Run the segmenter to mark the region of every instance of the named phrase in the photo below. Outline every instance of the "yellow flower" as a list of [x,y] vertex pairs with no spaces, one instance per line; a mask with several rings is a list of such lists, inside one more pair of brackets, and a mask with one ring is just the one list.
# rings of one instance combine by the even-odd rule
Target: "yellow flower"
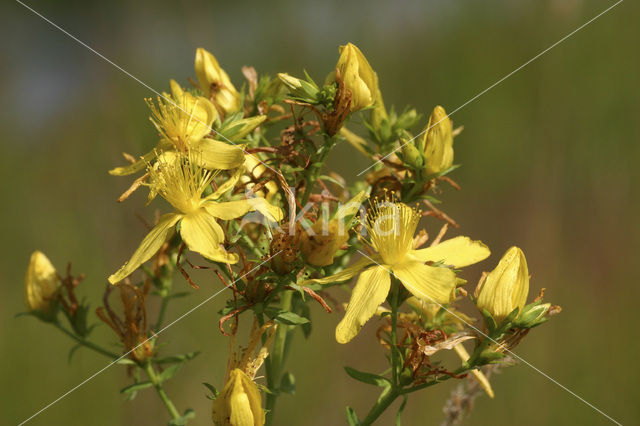
[[436,106],[431,115],[424,134],[420,142],[423,151],[425,155],[426,169],[427,174],[433,174],[441,172],[451,167],[453,163],[454,156],[453,145],[453,135],[452,124],[444,109],[440,106]]
[[206,96],[211,98],[219,108],[227,114],[240,110],[240,98],[239,94],[231,82],[228,75],[220,66],[214,55],[202,48],[196,49],[195,66],[195,71],[201,89]]
[[376,99],[377,83],[377,77],[363,53],[351,42],[346,45],[340,47],[340,56],[336,66],[345,85],[351,94],[351,102],[350,107],[351,111],[356,111],[373,105]]
[[237,368],[230,372],[230,377],[221,392],[213,403],[212,415],[213,421],[216,426],[262,426],[265,422],[265,415],[262,405],[261,395],[257,386],[242,370]]
[[307,263],[317,266],[326,266],[333,263],[335,254],[347,241],[349,237],[350,224],[345,223],[347,219],[352,217],[357,213],[363,202],[367,197],[366,193],[362,191],[345,204],[340,207],[330,221],[326,222],[321,218],[308,230],[302,235],[301,242],[301,250],[305,257]]
[[477,297],[477,305],[480,310],[485,310],[490,313],[499,325],[514,309],[519,308],[519,314],[521,313],[525,305],[529,290],[529,274],[526,259],[521,249],[514,246],[507,250],[494,270],[489,273],[484,281],[476,291]]
[[121,269],[109,277],[109,282],[115,284],[129,275],[145,262],[150,259],[173,234],[176,226],[180,222],[180,236],[189,249],[196,252],[213,261],[229,263],[236,263],[239,256],[227,252],[221,245],[225,239],[222,227],[217,223],[217,219],[230,220],[240,217],[250,211],[258,211],[273,221],[281,221],[282,213],[279,208],[271,205],[260,197],[223,202],[217,201],[222,195],[234,187],[244,170],[239,168],[230,179],[224,183],[212,194],[203,198],[202,194],[214,178],[214,172],[200,168],[198,161],[191,161],[195,155],[191,150],[189,155],[179,155],[165,156],[153,166],[147,168],[150,175],[151,192],[159,194],[175,208],[175,212],[161,216],[158,223],[144,239],[129,261],[124,264]]
[[214,105],[207,99],[203,97],[196,97],[182,89],[175,81],[171,80],[172,95],[166,94],[157,98],[157,107],[151,100],[147,100],[152,115],[150,119],[159,132],[161,139],[154,149],[141,157],[138,161],[127,166],[119,167],[109,170],[110,174],[119,176],[132,174],[142,170],[157,157],[158,152],[173,150],[185,152],[189,150],[195,150],[199,152],[198,160],[204,168],[212,169],[229,170],[240,166],[244,161],[244,152],[241,146],[230,144],[206,137],[211,133],[213,123],[217,115]]
[[25,277],[25,303],[27,308],[31,311],[39,311],[45,313],[50,311],[53,297],[61,284],[56,270],[47,257],[41,251],[36,251],[32,253]]
[[[399,279],[407,290],[419,298],[441,304],[448,303],[452,300],[456,286],[456,276],[453,270],[445,266],[462,267],[484,260],[490,253],[489,249],[479,241],[473,241],[466,237],[457,237],[427,248],[417,250],[413,249],[413,238],[420,216],[417,211],[401,203],[383,202],[371,208],[365,224],[369,235],[371,246],[378,253],[371,258],[365,258],[358,261],[352,266],[332,276],[310,281],[322,284],[346,281],[361,273],[353,290],[345,316],[336,328],[336,340],[342,344],[350,341],[381,304],[385,301],[391,286],[390,272]],[[443,266],[426,265],[425,262],[442,262]]]

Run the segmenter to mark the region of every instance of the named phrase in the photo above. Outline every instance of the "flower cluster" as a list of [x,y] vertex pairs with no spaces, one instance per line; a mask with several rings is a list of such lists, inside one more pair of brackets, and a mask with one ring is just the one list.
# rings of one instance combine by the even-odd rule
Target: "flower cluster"
[[[235,84],[213,54],[199,47],[195,54],[195,76],[189,89],[170,79],[169,91],[148,102],[151,123],[157,134],[144,155],[123,154],[127,164],[108,171],[115,176],[136,176],[117,201],[123,201],[144,187],[148,189],[147,202],[167,201],[137,248],[121,267],[108,277],[104,298],[95,315],[119,337],[120,345],[116,352],[92,341],[88,303],[78,303],[75,293],[82,277],[60,276],[43,253],[34,252],[26,274],[26,302],[29,312],[62,330],[79,344],[127,365],[134,383],[120,391],[132,400],[144,388],[154,388],[171,416],[171,424],[185,424],[196,414],[176,409],[163,386],[196,352],[167,356],[158,342],[167,305],[173,299],[191,292],[175,291],[174,276],[179,275],[196,290],[201,287],[189,272],[198,268],[213,271],[214,285],[227,287],[228,300],[219,314],[219,330],[230,339],[230,356],[221,392],[206,382],[212,401],[212,420],[216,425],[253,426],[274,423],[277,396],[295,391],[295,378],[284,366],[296,329],[308,338],[311,328],[311,303],[319,303],[327,313],[343,309],[333,291],[357,277],[335,332],[335,340],[343,345],[355,339],[368,321],[377,322],[376,339],[390,364],[386,374],[366,373],[347,366],[346,372],[356,380],[384,388],[368,415],[361,420],[352,408],[347,409],[349,425],[370,425],[397,398],[450,379],[474,378],[491,398],[496,393],[480,367],[501,362],[532,328],[544,322],[560,308],[541,301],[542,294],[528,305],[529,273],[524,253],[517,246],[508,250],[493,270],[483,276],[474,293],[466,291],[461,268],[486,260],[491,254],[487,245],[466,236],[444,237],[458,223],[436,206],[438,195],[449,187],[460,188],[450,175],[455,168],[453,142],[460,133],[442,106],[435,106],[426,120],[414,108],[386,109],[377,73],[359,48],[350,43],[340,48],[337,62],[320,85],[307,73],[303,79],[289,74],[261,75],[252,67],[243,67],[244,84]],[[362,179],[350,182],[326,166],[333,148],[344,140],[372,163]],[[239,316],[250,316],[252,325],[244,347],[236,345],[242,326]],[[476,306],[480,323],[459,308],[465,298]],[[439,355],[452,350],[459,356],[459,364],[450,367]],[[365,134],[354,132],[351,119],[364,124]],[[115,306],[109,295],[118,287],[121,306]],[[57,313],[63,311],[72,329],[65,327]],[[426,229],[440,229],[432,239]]]

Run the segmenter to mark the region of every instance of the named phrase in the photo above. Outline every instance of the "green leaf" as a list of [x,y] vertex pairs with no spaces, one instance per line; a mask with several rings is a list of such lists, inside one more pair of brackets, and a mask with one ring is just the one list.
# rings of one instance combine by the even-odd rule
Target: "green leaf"
[[205,382],[203,382],[203,384],[211,393],[211,395],[207,395],[207,398],[213,400],[215,400],[217,397],[219,393],[215,387],[209,383]]
[[132,384],[121,389],[119,393],[126,394],[127,394],[148,388],[154,385],[151,381],[143,381],[145,382],[140,382]]
[[404,394],[403,397],[403,401],[399,408],[397,413],[396,415],[395,422],[396,426],[400,426],[401,424],[401,416],[404,409],[406,405],[408,398],[407,394]]
[[197,352],[192,352],[184,354],[175,355],[156,359],[153,361],[157,364],[181,363],[182,363],[194,358],[199,355],[200,351],[195,351]]
[[286,311],[282,311],[278,313],[274,319],[278,322],[288,325],[298,325],[305,324],[309,322],[309,320],[296,314],[292,312]]
[[170,426],[182,426],[186,425],[188,420],[195,418],[195,414],[196,415],[194,410],[189,408],[185,412],[182,416],[176,419],[172,420],[167,424]]
[[346,408],[346,413],[349,426],[356,426],[360,425],[360,423],[354,409],[348,406]]
[[70,349],[68,356],[68,363],[71,363],[74,353],[83,345],[77,344]]
[[163,371],[163,372],[158,375],[158,380],[161,382],[167,381],[167,380],[171,379],[180,368],[183,364],[176,364],[169,367]]
[[324,175],[322,175],[317,178],[319,180],[324,180],[333,183],[337,185],[341,188],[345,188],[344,183],[339,181],[336,179],[330,176]]
[[279,388],[280,391],[294,395],[296,389],[295,378],[293,374],[289,372],[286,372],[282,377]]
[[301,329],[306,339],[310,336],[312,330],[311,315],[310,308],[308,304],[304,304],[300,306],[300,312],[301,316],[307,319],[309,321],[306,323],[301,325]]
[[348,375],[357,380],[361,382],[377,386],[383,387],[387,387],[391,384],[389,380],[379,375],[371,373],[362,372],[350,367],[344,367],[344,368]]

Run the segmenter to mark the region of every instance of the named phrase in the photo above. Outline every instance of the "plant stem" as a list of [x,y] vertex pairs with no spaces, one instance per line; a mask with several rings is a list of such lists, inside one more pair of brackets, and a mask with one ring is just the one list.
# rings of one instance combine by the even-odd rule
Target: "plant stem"
[[401,361],[398,356],[397,329],[398,304],[400,283],[394,278],[392,281],[392,291],[390,303],[391,305],[391,326],[390,341],[392,381],[390,388],[384,390],[378,400],[371,409],[366,417],[360,424],[363,426],[372,424],[391,404],[399,396],[403,393],[401,385],[398,378]]
[[367,426],[372,424],[393,402],[400,394],[397,389],[390,389],[387,394],[381,397],[371,409],[365,419],[360,422],[360,426]]
[[[275,392],[267,394],[266,403],[266,408],[268,411],[266,418],[266,426],[273,424],[275,406],[278,395],[278,390],[280,383],[284,361],[286,341],[288,336],[289,327],[283,324],[279,324],[276,333],[274,340],[272,352],[268,358],[270,360],[266,367],[268,388]],[[282,294],[281,304],[280,308],[285,311],[291,310],[293,290],[285,290]]]
[[95,351],[112,359],[117,359],[121,356],[96,344],[78,336],[76,334],[57,323],[53,323],[54,326],[77,342],[79,344]]
[[325,137],[323,146],[319,149],[313,162],[306,171],[305,176],[305,191],[301,199],[301,206],[304,207],[307,203],[312,191],[313,186],[321,170],[323,164],[328,154],[336,144],[338,140],[336,136],[331,137]]
[[398,306],[399,284],[398,280],[394,278],[392,284],[392,293],[391,306],[392,310],[391,315],[391,344],[392,376],[393,389],[400,387],[398,378],[399,366],[397,336],[397,326]]
[[154,331],[158,331],[161,327],[168,304],[170,299],[167,291],[167,295],[163,295],[162,297],[162,301],[160,306],[158,315],[156,323],[154,327]]
[[[404,394],[408,394],[434,385],[445,381],[451,379],[454,375],[445,375],[445,376],[410,388],[405,389],[400,393]],[[470,370],[464,366],[457,369],[454,373],[455,375],[459,375],[464,373]]]
[[169,412],[173,420],[176,420],[182,418],[179,412],[173,403],[169,398],[163,388],[161,382],[150,361],[148,359],[144,364],[145,371],[153,385],[157,393],[162,401]]

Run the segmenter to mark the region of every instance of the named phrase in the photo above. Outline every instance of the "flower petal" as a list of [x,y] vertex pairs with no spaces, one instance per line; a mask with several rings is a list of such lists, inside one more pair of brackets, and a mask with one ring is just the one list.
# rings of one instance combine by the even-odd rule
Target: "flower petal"
[[238,255],[228,253],[220,245],[224,240],[224,232],[213,216],[209,215],[204,209],[200,209],[185,216],[181,222],[180,233],[183,240],[191,251],[196,252],[209,259],[214,261],[228,263],[237,263],[238,259]]
[[224,220],[231,220],[242,216],[252,210],[251,204],[245,199],[241,200],[224,202],[213,202],[211,201],[203,203],[202,206],[210,216]]
[[221,197],[225,193],[230,190],[233,189],[240,179],[245,172],[246,171],[244,165],[235,170],[231,177],[219,186],[215,192],[204,199],[209,200],[215,200]]
[[241,379],[245,392],[248,398],[251,410],[254,420],[254,426],[260,426],[264,425],[265,419],[265,414],[262,408],[262,398],[259,390],[255,382],[244,373]]
[[465,236],[459,236],[430,247],[412,251],[411,255],[413,258],[422,262],[431,261],[435,262],[442,261],[446,264],[456,267],[464,267],[481,261],[485,259],[490,255],[490,251],[488,247],[480,241],[474,241]]
[[162,215],[158,223],[148,234],[142,241],[140,245],[133,254],[129,261],[124,264],[117,272],[109,277],[108,280],[111,284],[115,284],[128,276],[133,272],[141,265],[152,257],[161,247],[168,238],[173,234],[175,224],[182,218],[182,215],[174,213]]
[[198,151],[199,155],[196,157],[204,168],[210,169],[229,170],[240,166],[245,162],[244,151],[240,145],[234,145],[208,138],[203,138],[190,144],[190,149]]
[[207,202],[203,203],[203,208],[212,216],[225,220],[231,220],[240,217],[249,212],[257,210],[270,220],[277,222],[282,220],[283,214],[281,209],[268,203],[264,198],[259,197],[225,202]]
[[349,280],[359,273],[363,269],[377,262],[365,257],[355,262],[352,266],[348,267],[337,273],[333,275],[321,278],[307,280],[303,282],[303,284],[307,283],[326,284],[343,282]]
[[367,321],[375,314],[377,309],[385,300],[389,292],[391,283],[389,271],[384,267],[380,266],[375,266],[362,272],[353,290],[349,304],[348,304],[345,316],[338,325],[336,329],[336,340],[340,343],[347,343],[356,335],[362,326]]
[[[230,424],[236,426],[254,426],[254,417],[252,411],[249,397],[245,391],[242,380],[242,377],[237,377],[233,382],[233,388],[229,399],[230,417]],[[238,375],[243,374],[240,370],[236,370]]]
[[454,272],[450,269],[442,267],[436,267],[425,265],[418,261],[410,261],[398,266],[393,266],[393,273],[412,294],[417,297],[424,300],[441,304],[449,303],[453,299],[454,291],[456,287],[456,277]]

